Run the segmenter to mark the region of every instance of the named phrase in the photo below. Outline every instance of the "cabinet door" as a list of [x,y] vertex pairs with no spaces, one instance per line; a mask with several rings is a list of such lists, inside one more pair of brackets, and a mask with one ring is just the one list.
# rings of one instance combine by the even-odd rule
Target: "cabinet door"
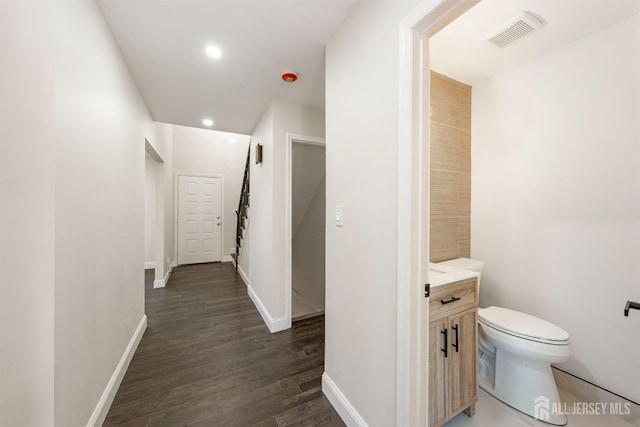
[[450,414],[454,415],[474,404],[477,399],[477,378],[476,373],[477,335],[477,309],[471,309],[449,317],[449,344],[448,370],[449,374],[448,383],[448,403]]
[[449,333],[447,318],[442,320],[431,322],[429,326],[429,426],[442,425],[447,419],[446,391],[447,373],[447,358],[442,350],[446,349],[448,355],[450,351],[448,340],[444,335]]

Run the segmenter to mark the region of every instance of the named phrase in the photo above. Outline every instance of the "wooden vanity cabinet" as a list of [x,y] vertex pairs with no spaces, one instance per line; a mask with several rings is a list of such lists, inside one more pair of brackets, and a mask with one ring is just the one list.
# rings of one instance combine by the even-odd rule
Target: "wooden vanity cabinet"
[[474,413],[477,396],[477,315],[478,293],[476,278],[472,278],[432,288],[430,300],[429,335],[429,426],[434,427],[442,425],[462,411],[471,417]]

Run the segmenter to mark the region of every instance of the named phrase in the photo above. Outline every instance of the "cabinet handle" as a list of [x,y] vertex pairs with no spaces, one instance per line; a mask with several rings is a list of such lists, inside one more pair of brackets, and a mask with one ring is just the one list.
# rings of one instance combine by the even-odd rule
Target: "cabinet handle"
[[444,335],[444,348],[440,350],[443,352],[444,352],[444,357],[447,358],[448,356],[448,339],[447,328],[440,332]]
[[447,301],[441,300],[441,304],[443,305],[448,304],[459,300],[462,298],[458,297],[452,296],[450,300]]
[[452,347],[454,347],[457,353],[458,352],[459,352],[458,346],[459,342],[458,335],[458,326],[460,325],[454,325],[456,326],[452,326],[452,328],[455,332],[455,344],[452,344]]

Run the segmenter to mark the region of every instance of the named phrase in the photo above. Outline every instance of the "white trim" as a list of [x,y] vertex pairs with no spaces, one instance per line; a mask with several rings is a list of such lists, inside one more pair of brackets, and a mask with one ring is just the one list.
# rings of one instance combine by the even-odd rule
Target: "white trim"
[[176,261],[174,260],[172,260],[169,266],[167,273],[165,274],[164,281],[166,283],[168,283],[170,276],[171,275],[173,270],[176,265]]
[[221,198],[220,202],[221,206],[221,221],[220,250],[221,258],[217,260],[213,260],[213,262],[223,261],[224,247],[224,229],[226,222],[224,207],[224,200],[225,196],[224,187],[224,174],[209,174],[185,172],[176,172],[174,175],[174,218],[175,222],[174,233],[174,251],[176,258],[176,265],[180,265],[178,248],[179,222],[179,205],[178,193],[179,189],[179,176],[203,177],[208,178],[217,178],[221,179]]
[[248,275],[246,274],[241,265],[238,265],[238,269],[237,270],[239,274],[244,282],[246,286],[250,286],[250,280]]
[[398,177],[397,302],[397,359],[396,424],[400,426],[413,425],[426,425],[428,418],[428,354],[428,298],[424,298],[424,286],[428,281],[429,239],[429,104],[429,38],[476,4],[480,0],[425,0],[400,23],[399,105],[398,156]]
[[129,365],[147,327],[147,316],[143,314],[142,318],[112,375],[87,424],[88,427],[101,426],[105,419],[111,406],[112,402],[126,372]]
[[230,262],[234,263],[234,261],[231,255],[224,255],[221,262]]
[[398,283],[397,296],[398,303],[397,336],[397,367],[396,424],[400,426],[413,425],[425,425],[426,415],[415,412],[414,401],[420,393],[420,387],[412,373],[417,372],[428,372],[419,364],[420,356],[412,353],[415,348],[412,334],[415,324],[412,302],[413,290],[416,286],[416,259],[420,254],[416,238],[420,240],[420,224],[415,223],[416,208],[413,206],[414,198],[420,198],[420,192],[413,187],[421,181],[419,177],[420,171],[413,172],[414,160],[420,158],[416,151],[415,140],[419,138],[415,135],[414,122],[415,118],[413,92],[417,74],[413,60],[415,53],[417,38],[411,25],[402,25],[400,29],[401,48],[400,53],[400,94],[399,117],[398,171],[398,225],[397,262],[398,268],[397,279]]
[[159,279],[154,281],[153,286],[153,288],[164,288],[168,282],[173,269],[175,265],[175,261],[174,263],[173,260],[168,269],[168,270],[163,279]]
[[354,407],[348,400],[335,383],[331,379],[325,371],[322,376],[322,390],[325,395],[347,426],[352,426],[367,427],[367,424]]
[[175,262],[177,266],[179,261],[178,252],[178,225],[179,221],[178,214],[178,173],[174,173],[174,189],[173,193],[174,201],[174,249]]
[[155,269],[156,264],[155,261],[146,261],[144,265],[145,270],[148,269]]
[[291,328],[291,319],[285,316],[275,319],[271,316],[266,308],[258,296],[250,285],[247,285],[247,292],[264,321],[266,325],[271,333],[277,332]]
[[325,138],[292,133],[287,133],[287,142],[295,142],[314,145],[318,145],[325,146],[326,142]]
[[286,142],[285,163],[286,167],[285,186],[285,284],[285,318],[290,326],[292,319],[292,222],[292,146],[293,142],[326,147],[326,142],[325,138],[291,133],[286,133]]

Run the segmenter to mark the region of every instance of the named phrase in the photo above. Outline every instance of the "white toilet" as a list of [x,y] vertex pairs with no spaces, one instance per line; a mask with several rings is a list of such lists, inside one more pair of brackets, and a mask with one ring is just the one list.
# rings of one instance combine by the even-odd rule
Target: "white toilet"
[[[551,368],[551,363],[558,363],[566,361],[573,355],[568,332],[546,321],[524,313],[499,307],[478,308],[479,335],[479,381],[480,387],[504,403],[528,415],[553,425],[567,425],[566,415],[552,410],[561,407],[560,399]],[[483,262],[466,258],[459,258],[437,264],[446,267],[475,271],[481,274],[484,264]]]

